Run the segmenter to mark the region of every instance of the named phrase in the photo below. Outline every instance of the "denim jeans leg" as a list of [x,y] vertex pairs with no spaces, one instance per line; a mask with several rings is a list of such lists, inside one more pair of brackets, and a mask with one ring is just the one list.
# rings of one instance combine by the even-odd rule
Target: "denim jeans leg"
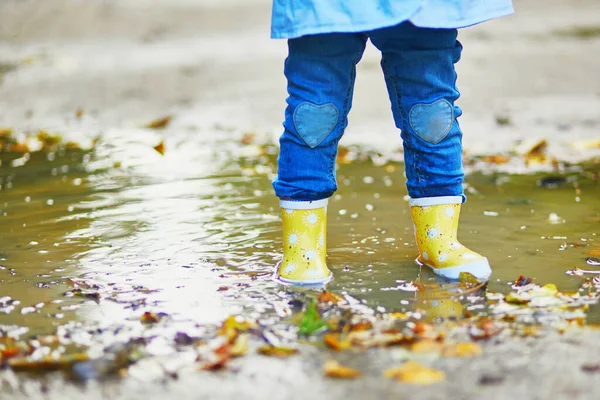
[[462,47],[457,40],[457,29],[437,29],[419,28],[408,22],[392,27],[369,32],[370,41],[382,52],[382,65],[391,102],[396,127],[400,128],[403,141],[408,193],[411,198],[447,196],[464,196],[462,184],[464,177],[462,162],[462,134],[457,119],[462,113],[459,107],[453,105],[460,95],[456,87],[456,74],[454,65],[460,58]]
[[285,111],[284,131],[280,139],[280,152],[278,160],[278,176],[272,181],[276,195],[281,198],[300,201],[310,201],[330,197],[337,188],[335,173],[335,165],[338,143],[347,125],[347,115],[351,106],[357,64],[363,54],[367,39],[366,35],[354,33],[337,33],[305,36],[288,41],[289,54],[285,62],[284,70],[288,85],[287,107]]

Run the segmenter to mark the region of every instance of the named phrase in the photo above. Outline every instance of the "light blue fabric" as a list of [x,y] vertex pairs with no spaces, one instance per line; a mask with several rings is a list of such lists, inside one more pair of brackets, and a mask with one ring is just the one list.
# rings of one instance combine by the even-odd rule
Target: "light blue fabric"
[[396,25],[405,21],[409,21],[418,27],[435,28],[461,28],[513,13],[512,0],[273,0],[271,38],[296,38],[306,35],[337,32],[364,32]]

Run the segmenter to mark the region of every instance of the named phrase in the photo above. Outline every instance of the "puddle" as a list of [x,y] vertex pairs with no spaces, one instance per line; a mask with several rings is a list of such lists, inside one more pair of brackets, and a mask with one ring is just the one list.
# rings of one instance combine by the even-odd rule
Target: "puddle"
[[[208,133],[187,132],[171,133],[163,156],[154,151],[147,131],[107,132],[92,155],[73,151],[48,155],[37,152],[19,168],[10,165],[21,154],[1,153],[0,190],[0,326],[27,336],[53,333],[60,329],[78,327],[98,329],[98,334],[80,338],[81,344],[104,346],[139,334],[139,317],[146,311],[169,314],[170,322],[160,327],[165,337],[183,329],[197,329],[204,324],[218,323],[233,313],[264,320],[290,311],[288,304],[297,292],[280,286],[271,280],[272,267],[279,260],[281,248],[279,210],[269,182],[275,169],[276,147],[207,140]],[[600,250],[600,191],[597,165],[587,165],[558,177],[545,175],[473,174],[467,178],[469,198],[463,209],[459,237],[463,243],[487,256],[494,270],[488,289],[506,293],[518,275],[530,276],[541,284],[552,282],[563,292],[579,290],[584,277],[565,274],[572,268],[595,269],[586,262],[587,252]],[[434,302],[460,290],[456,284],[440,284],[430,271],[420,270],[414,262],[416,253],[401,164],[363,155],[365,159],[340,164],[338,172],[339,190],[329,203],[328,264],[336,277],[327,288],[380,311],[406,311],[417,298],[412,281],[428,286],[428,295]],[[595,305],[589,310],[588,321],[600,321],[600,309]],[[123,327],[108,334],[105,327]]]

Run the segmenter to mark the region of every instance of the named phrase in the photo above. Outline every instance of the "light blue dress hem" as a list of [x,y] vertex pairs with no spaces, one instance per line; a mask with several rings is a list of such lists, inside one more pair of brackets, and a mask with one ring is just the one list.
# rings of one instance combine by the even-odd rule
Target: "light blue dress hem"
[[394,26],[408,20],[416,26],[424,28],[443,29],[456,29],[469,27],[489,20],[513,14],[514,10],[512,6],[508,6],[491,12],[468,19],[453,21],[438,21],[435,26],[430,26],[425,22],[420,24],[418,16],[414,21],[410,18],[405,18],[391,19],[382,23],[381,21],[375,23],[371,22],[357,23],[342,25],[338,23],[329,25],[309,26],[300,27],[296,29],[284,31],[278,30],[271,30],[271,39],[291,39],[309,35],[332,33],[351,33],[364,32]]

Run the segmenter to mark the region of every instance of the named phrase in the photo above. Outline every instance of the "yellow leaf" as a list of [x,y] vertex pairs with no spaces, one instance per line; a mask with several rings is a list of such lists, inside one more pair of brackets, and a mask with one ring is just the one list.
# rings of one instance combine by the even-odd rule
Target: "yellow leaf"
[[413,361],[409,361],[399,367],[388,369],[384,371],[384,377],[389,378],[394,378],[401,382],[411,383],[421,385],[425,385],[434,383],[445,380],[445,373],[442,371],[430,368]]
[[407,320],[411,317],[408,314],[400,312],[392,312],[386,315],[388,317],[392,319],[398,320],[402,321]]
[[238,336],[237,337],[234,342],[231,346],[230,348],[230,352],[231,356],[236,357],[242,356],[246,353],[248,349],[249,337],[247,334],[242,334]]
[[161,129],[166,127],[170,122],[172,118],[172,116],[167,116],[162,118],[154,120],[149,123],[145,126],[146,128],[155,129]]
[[348,379],[360,377],[362,375],[360,371],[350,368],[343,366],[334,360],[329,360],[324,364],[323,371],[326,376],[335,378],[339,378]]
[[412,344],[411,348],[410,348],[412,352],[419,353],[430,353],[441,352],[443,345],[439,342],[430,339],[421,340],[416,342]]
[[443,356],[448,357],[469,357],[481,354],[482,350],[481,346],[475,343],[471,342],[465,342],[461,343],[451,344],[444,346],[442,353]]
[[295,348],[283,347],[269,346],[265,346],[258,349],[258,352],[263,355],[279,357],[280,358],[285,358],[295,354],[299,351]]

